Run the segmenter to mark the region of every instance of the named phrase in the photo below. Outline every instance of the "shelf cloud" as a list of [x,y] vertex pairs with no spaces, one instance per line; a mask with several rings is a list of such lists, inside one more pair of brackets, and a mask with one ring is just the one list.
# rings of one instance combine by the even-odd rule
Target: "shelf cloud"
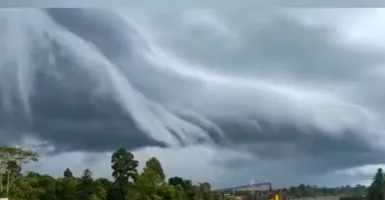
[[[373,42],[385,27],[358,32],[357,27],[380,22],[385,16],[383,10],[355,12],[330,10],[284,9],[256,12],[244,5],[244,12],[240,13],[227,4],[208,3],[204,9],[188,5],[154,8],[144,3],[133,8],[108,9],[0,9],[0,48],[0,130],[1,144],[12,144],[34,140],[41,149],[48,149],[47,160],[67,155],[94,154],[106,155],[120,146],[135,151],[141,159],[154,154],[169,165],[169,174],[178,169],[171,158],[207,154],[190,162],[201,162],[197,168],[218,169],[218,173],[209,178],[219,185],[229,185],[232,180],[220,180],[221,174],[236,169],[240,175],[232,181],[241,182],[252,173],[283,185],[314,180],[323,176],[337,177],[334,173],[370,165],[382,165],[385,161],[381,156],[384,152],[384,108],[382,104],[385,94],[382,90],[385,43]],[[293,175],[273,177],[265,174],[270,168],[278,171],[287,170]],[[348,182],[361,182],[351,173],[339,173]],[[342,183],[340,177],[321,182],[325,184]],[[362,20],[350,22],[349,17]],[[336,19],[329,23],[330,15]],[[90,159],[78,162],[89,163]]]

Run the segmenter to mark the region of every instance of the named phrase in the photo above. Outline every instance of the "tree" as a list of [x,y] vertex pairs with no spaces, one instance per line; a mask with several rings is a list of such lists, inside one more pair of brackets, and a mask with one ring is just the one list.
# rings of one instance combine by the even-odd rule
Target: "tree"
[[73,174],[69,168],[67,168],[64,172],[64,177],[73,177]]
[[37,173],[31,172],[29,172],[24,178],[36,191],[37,189],[37,196],[39,200],[56,200],[56,180],[52,177],[48,175],[41,175]]
[[178,185],[179,186],[167,185],[169,184],[165,184],[160,188],[160,192],[159,193],[162,200],[187,200],[187,197],[182,187]]
[[105,178],[100,178],[96,180],[97,186],[98,187],[100,188],[100,192],[99,196],[104,197],[101,199],[106,199],[111,200],[113,199],[112,188],[112,182],[109,180]]
[[[180,185],[176,186],[172,186],[175,188],[175,200],[187,200],[187,197],[183,189]],[[165,198],[164,200],[166,200]]]
[[112,166],[111,166],[113,171],[112,174],[115,180],[113,186],[113,194],[114,198],[119,199],[124,199],[128,193],[128,189],[137,178],[138,174],[137,172],[138,162],[131,153],[122,148],[120,148],[114,153],[113,154],[111,160]]
[[165,178],[164,172],[162,166],[158,160],[154,157],[150,158],[146,163],[146,169],[149,169],[155,172],[159,177],[162,182],[163,180],[164,182]]
[[96,198],[100,200],[106,200],[108,197],[108,193],[107,195],[108,189],[109,188],[105,188],[102,182],[98,181],[97,181],[95,182],[94,183],[94,191],[97,191],[92,195],[96,197],[93,197],[90,199],[95,198]]
[[199,194],[199,198],[203,200],[211,200],[212,198],[211,191],[211,187],[210,183],[205,182],[203,183],[199,183],[198,187],[197,188],[198,192],[197,193]]
[[[135,183],[135,188],[139,195],[138,196],[138,200],[143,200],[152,199],[150,200],[160,199],[159,192],[160,187],[161,187],[160,183],[161,183],[159,176],[152,170],[148,168],[145,168],[143,172],[139,175],[137,180]],[[129,199],[130,195],[129,193],[126,197],[126,199]]]
[[384,194],[385,186],[385,180],[383,170],[380,168],[379,168],[374,176],[373,181],[369,188],[368,189],[368,199],[371,200],[384,200],[385,196]]
[[[34,162],[38,161],[39,156],[37,152],[18,147],[2,146],[4,147],[0,147],[0,196],[4,196],[7,197],[11,188],[19,174],[21,170],[22,164],[26,164],[30,162]],[[4,178],[5,180],[5,187],[4,184]]]
[[176,177],[172,177],[168,180],[168,184],[175,186],[179,186],[178,185],[182,187],[184,191],[185,190],[186,190],[190,188],[191,186],[191,181],[187,181],[180,177],[174,176]]
[[71,177],[69,177],[59,178],[56,184],[57,185],[56,190],[56,195],[58,200],[84,200],[82,199],[78,199],[77,190],[77,183],[75,178]]
[[135,183],[135,189],[137,193],[137,200],[157,199],[161,200],[162,198],[167,197],[166,199],[173,200],[176,194],[175,188],[166,184],[163,179],[165,179],[162,167],[160,163],[156,158],[152,157],[146,163],[145,167]]
[[39,189],[35,187],[33,187],[29,179],[22,179],[18,181],[17,181],[11,189],[9,195],[10,199],[15,200],[40,200],[39,195]]
[[94,193],[95,193],[94,188],[94,184],[92,176],[92,172],[88,169],[86,169],[85,171],[84,169],[83,175],[80,179],[78,185],[77,183],[78,198],[82,200],[89,200]]
[[97,181],[94,181],[92,177],[92,173],[89,169],[85,169],[87,170],[84,170],[83,175],[80,179],[78,185],[77,184],[78,198],[81,200],[103,200],[107,198],[106,192],[101,183]]
[[162,189],[164,189],[168,191],[174,189],[165,187],[163,170],[160,163],[159,162],[156,158],[150,158],[146,163],[146,165],[142,172],[138,177],[138,178],[135,183],[135,188],[138,194],[138,199],[141,200],[153,199],[157,199],[161,200],[162,198]]
[[128,183],[135,180],[137,176],[137,173],[138,161],[134,159],[134,155],[122,148],[120,148],[112,155],[112,159],[111,160],[113,173],[112,174],[115,180],[115,182],[127,184]]

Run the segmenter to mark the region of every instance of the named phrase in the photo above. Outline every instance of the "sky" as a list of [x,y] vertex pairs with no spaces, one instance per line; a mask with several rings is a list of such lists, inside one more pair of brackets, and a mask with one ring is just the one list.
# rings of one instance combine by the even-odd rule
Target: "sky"
[[[193,3],[170,0],[168,4],[151,4],[146,1],[136,2],[120,7],[71,9],[55,8],[0,8],[0,116],[0,145],[21,145],[38,150],[42,156],[41,161],[27,168],[60,177],[67,166],[77,174],[89,167],[97,176],[110,177],[110,156],[119,146],[131,150],[142,165],[148,158],[155,156],[161,161],[167,176],[183,176],[196,182],[209,181],[217,188],[249,183],[253,180],[272,183],[274,187],[284,187],[301,183],[323,185],[367,184],[377,168],[385,165],[385,132],[384,106],[385,94],[382,89],[385,82],[385,40],[384,9],[332,8],[325,9],[289,7],[257,9],[258,1],[240,1],[235,5],[225,1],[197,1]],[[28,6],[44,7],[49,3],[39,0]],[[4,6],[18,6],[16,1],[3,1]],[[58,3],[58,7],[74,7]]]

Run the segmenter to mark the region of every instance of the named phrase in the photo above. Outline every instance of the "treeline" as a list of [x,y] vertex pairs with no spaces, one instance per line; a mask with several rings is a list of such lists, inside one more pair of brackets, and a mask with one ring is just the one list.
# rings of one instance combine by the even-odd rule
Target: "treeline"
[[367,187],[363,185],[357,185],[353,187],[348,185],[347,186],[333,187],[322,187],[302,184],[297,186],[288,188],[289,189],[283,189],[285,190],[289,193],[291,197],[299,198],[300,197],[315,197],[330,196],[351,197],[361,197],[367,194]]
[[[145,167],[141,173],[138,172],[138,163],[133,154],[122,148],[113,153],[111,159],[112,179],[100,178],[94,178],[91,170],[85,169],[83,173],[80,177],[75,177],[69,168],[65,169],[62,177],[56,178],[50,176],[50,175],[33,172],[22,173],[22,168],[25,164],[39,161],[39,155],[35,152],[30,150],[17,147],[0,147],[0,198],[8,198],[11,200],[214,200],[221,199],[219,194],[212,191],[210,183],[201,183],[193,184],[191,180],[186,180],[180,177],[172,177],[167,180],[163,171],[161,163],[155,158],[151,158],[145,163]],[[369,187],[358,185],[354,187],[346,186],[334,188],[329,188],[306,185],[301,185],[281,190],[288,197],[296,198],[303,197],[335,196],[346,197],[361,197],[365,196],[368,200],[385,200],[385,176],[381,168],[378,170],[374,177],[373,182]],[[235,192],[239,194],[244,192]]]
[[166,180],[161,164],[156,158],[152,158],[147,161],[142,172],[138,174],[138,161],[134,159],[134,155],[124,149],[119,149],[111,156],[111,164],[113,180],[102,178],[94,178],[91,170],[85,169],[81,177],[75,177],[69,168],[63,172],[63,177],[55,178],[45,174],[41,174],[33,172],[21,173],[22,169],[22,165],[32,162],[37,162],[39,157],[37,153],[23,148],[7,147],[0,147],[0,197],[7,197],[11,200],[210,200],[219,199],[211,191],[211,187],[209,183],[202,183],[194,184],[189,180],[185,180],[180,177],[173,177]]
[[[319,197],[346,197],[346,200],[356,200],[356,196],[360,198],[367,194],[367,187],[363,185],[357,185],[354,187],[350,186],[330,187],[322,187],[311,185],[300,184],[300,185],[288,188],[274,189],[273,193],[274,192],[280,193],[287,199],[298,199],[304,197],[308,197],[312,198]],[[227,193],[233,194],[236,196],[248,196],[250,193],[250,191],[227,191]],[[354,197],[354,199],[350,198]]]
[[383,168],[379,168],[375,174],[372,181],[371,186],[367,187],[363,185],[357,185],[354,187],[348,186],[344,186],[333,188],[322,188],[315,186],[303,185],[303,184],[296,187],[291,187],[288,191],[289,194],[295,197],[306,197],[329,196],[339,196],[341,200],[385,200],[385,175],[382,169]]

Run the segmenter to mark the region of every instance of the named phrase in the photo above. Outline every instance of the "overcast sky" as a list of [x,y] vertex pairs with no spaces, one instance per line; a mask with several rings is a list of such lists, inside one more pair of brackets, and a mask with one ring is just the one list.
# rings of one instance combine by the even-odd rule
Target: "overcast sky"
[[[382,87],[385,83],[385,24],[385,9],[313,9],[295,8],[257,9],[255,1],[239,1],[236,5],[224,1],[198,1],[194,4],[171,1],[167,4],[152,5],[144,1],[124,7],[105,9],[0,9],[0,139],[1,144],[20,144],[39,149],[43,156],[40,163],[29,167],[42,172],[60,176],[67,166],[77,173],[88,167],[100,176],[110,177],[110,153],[120,147],[129,148],[142,163],[150,157],[155,156],[160,159],[168,176],[182,176],[198,181],[211,181],[216,188],[248,183],[254,178],[258,181],[269,181],[278,187],[302,183],[324,185],[367,184],[376,169],[385,163],[385,115],[385,93]],[[44,1],[35,1],[36,5],[44,6]]]

